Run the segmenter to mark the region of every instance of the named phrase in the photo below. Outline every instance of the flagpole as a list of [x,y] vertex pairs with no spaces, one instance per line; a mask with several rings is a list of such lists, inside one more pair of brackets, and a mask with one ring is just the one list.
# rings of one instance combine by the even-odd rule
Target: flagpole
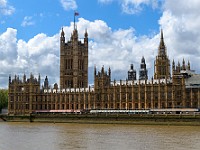
[[74,31],[75,29],[75,10],[74,12]]

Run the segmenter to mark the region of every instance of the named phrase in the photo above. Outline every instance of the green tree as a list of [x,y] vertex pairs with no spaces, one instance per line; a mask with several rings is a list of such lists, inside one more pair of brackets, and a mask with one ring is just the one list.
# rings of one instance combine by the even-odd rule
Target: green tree
[[0,112],[1,110],[1,109],[8,106],[8,90],[2,89],[0,89]]

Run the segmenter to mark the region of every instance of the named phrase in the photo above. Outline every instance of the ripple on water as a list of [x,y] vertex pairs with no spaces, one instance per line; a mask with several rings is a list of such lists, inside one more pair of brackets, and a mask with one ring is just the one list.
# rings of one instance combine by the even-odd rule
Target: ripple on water
[[195,150],[199,150],[200,144],[199,140],[200,134],[200,128],[193,126],[155,126],[129,125],[95,124],[67,124],[35,123],[0,123],[0,149],[8,150],[17,149],[23,150],[27,149],[32,150],[44,149],[53,150],[57,149],[60,150],[64,150],[68,149],[79,150],[105,149],[110,150],[108,149],[122,150],[120,149],[133,150],[161,150],[186,150],[190,149]]

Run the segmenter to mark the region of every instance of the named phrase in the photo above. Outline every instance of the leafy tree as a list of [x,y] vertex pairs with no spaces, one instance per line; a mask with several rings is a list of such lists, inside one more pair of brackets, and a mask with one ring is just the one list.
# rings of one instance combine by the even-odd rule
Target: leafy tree
[[0,112],[1,110],[1,109],[8,106],[8,90],[2,89],[0,89]]

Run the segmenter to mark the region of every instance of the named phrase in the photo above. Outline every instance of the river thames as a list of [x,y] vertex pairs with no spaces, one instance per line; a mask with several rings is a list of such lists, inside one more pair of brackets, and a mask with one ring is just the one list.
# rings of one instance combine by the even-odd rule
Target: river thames
[[0,150],[69,150],[67,149],[74,150],[200,150],[200,126],[174,126],[132,125],[124,125],[102,124],[65,124],[55,123],[57,124],[49,123],[12,123],[0,122]]

